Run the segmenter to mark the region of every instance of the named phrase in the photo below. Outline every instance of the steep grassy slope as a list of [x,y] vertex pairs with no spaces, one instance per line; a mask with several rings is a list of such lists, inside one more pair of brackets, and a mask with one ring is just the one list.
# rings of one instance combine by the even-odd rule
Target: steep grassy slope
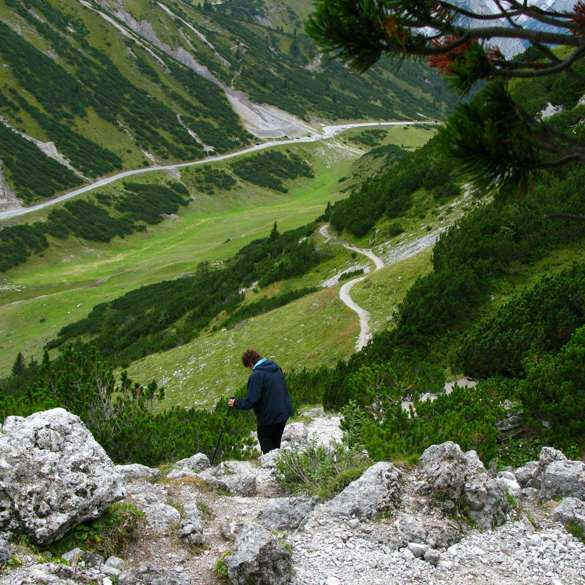
[[154,379],[166,386],[166,397],[159,407],[182,406],[211,407],[219,398],[233,395],[244,384],[249,373],[241,366],[241,354],[247,348],[254,347],[264,355],[273,357],[286,371],[332,365],[339,359],[346,359],[352,354],[359,331],[359,325],[354,313],[342,304],[338,297],[338,288],[332,288],[315,293],[279,309],[242,322],[233,329],[205,333],[189,343],[165,352],[158,353],[133,363],[128,371],[131,377],[141,382]]
[[[361,80],[338,65],[321,63],[312,42],[302,33],[302,17],[307,13],[309,2],[298,2],[292,6],[276,1],[232,1],[217,5],[198,6],[177,0],[162,2],[51,0],[1,0],[0,5],[0,103],[0,153],[20,148],[20,157],[0,156],[3,175],[25,204],[72,187],[85,179],[122,169],[147,165],[150,161],[202,159],[206,152],[232,150],[256,140],[247,130],[260,137],[304,133],[310,128],[303,120],[417,117],[419,112],[434,117],[441,116],[454,100],[437,76],[421,66],[406,65],[397,73],[386,63]],[[46,181],[46,175],[55,176],[54,165],[62,167],[60,180]],[[28,138],[55,145],[49,149],[31,142],[23,144]]]

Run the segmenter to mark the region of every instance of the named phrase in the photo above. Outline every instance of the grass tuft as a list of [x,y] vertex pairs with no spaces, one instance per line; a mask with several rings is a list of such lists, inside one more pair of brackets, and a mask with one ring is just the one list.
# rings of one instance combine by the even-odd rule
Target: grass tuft
[[360,476],[370,466],[371,462],[363,452],[347,448],[339,444],[333,451],[316,444],[311,444],[306,448],[299,451],[292,451],[286,450],[280,455],[276,465],[276,477],[280,485],[289,493],[316,496],[324,500],[332,498]]

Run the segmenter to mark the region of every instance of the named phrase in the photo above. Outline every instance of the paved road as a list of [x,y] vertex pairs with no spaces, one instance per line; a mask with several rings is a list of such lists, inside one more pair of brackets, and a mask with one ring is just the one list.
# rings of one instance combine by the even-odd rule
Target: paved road
[[0,212],[0,220],[17,217],[46,208],[125,178],[148,173],[180,169],[195,166],[204,165],[229,159],[274,147],[291,144],[316,142],[328,139],[348,129],[358,128],[388,126],[405,126],[419,124],[433,125],[437,122],[412,121],[410,122],[375,122],[353,123],[338,125],[324,126],[322,133],[315,133],[308,136],[291,139],[269,141],[226,154],[212,156],[199,160],[174,164],[151,166],[144,168],[126,171],[99,179],[92,183],[80,188],[30,207],[21,208]]

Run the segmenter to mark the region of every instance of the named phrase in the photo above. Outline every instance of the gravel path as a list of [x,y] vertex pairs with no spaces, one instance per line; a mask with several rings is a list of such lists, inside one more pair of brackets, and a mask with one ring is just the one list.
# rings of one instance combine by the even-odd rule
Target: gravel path
[[405,126],[426,123],[418,121],[416,122],[383,122],[357,123],[329,126],[324,126],[321,133],[315,132],[311,135],[293,139],[269,141],[226,154],[210,156],[204,159],[168,165],[155,165],[144,168],[126,171],[99,179],[90,184],[39,204],[29,207],[0,212],[0,220],[13,218],[44,209],[115,182],[128,177],[154,172],[170,171],[222,161],[270,148],[289,144],[318,142],[329,139],[348,129],[354,128],[384,126]]
[[[364,280],[368,276],[363,276],[351,280],[343,285],[339,292],[339,298],[344,304],[358,315],[360,323],[360,332],[355,347],[357,352],[362,350],[367,344],[371,338],[371,331],[369,325],[370,313],[355,303],[351,297],[351,290],[355,285]],[[373,263],[375,267],[374,271],[381,269],[384,265],[384,261],[369,249],[364,249],[352,246],[342,241],[339,243],[345,248],[349,250],[365,256]],[[319,229],[320,233],[325,239],[327,243],[333,239],[329,231],[329,225],[325,224]]]

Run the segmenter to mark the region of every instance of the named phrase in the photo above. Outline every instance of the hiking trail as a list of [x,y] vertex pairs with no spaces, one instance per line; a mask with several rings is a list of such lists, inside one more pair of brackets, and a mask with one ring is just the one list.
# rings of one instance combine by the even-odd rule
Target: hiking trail
[[[351,280],[343,285],[340,289],[339,294],[339,298],[344,304],[358,315],[360,324],[360,332],[356,344],[356,351],[361,351],[367,344],[371,338],[371,333],[369,323],[370,313],[352,300],[350,293],[352,288],[357,284],[368,277],[365,275]],[[338,241],[342,246],[347,249],[367,257],[375,266],[374,272],[384,267],[384,261],[378,256],[374,254],[372,250],[355,247],[343,241]],[[334,239],[329,232],[329,224],[325,224],[319,229],[320,233],[325,239],[328,242]]]

